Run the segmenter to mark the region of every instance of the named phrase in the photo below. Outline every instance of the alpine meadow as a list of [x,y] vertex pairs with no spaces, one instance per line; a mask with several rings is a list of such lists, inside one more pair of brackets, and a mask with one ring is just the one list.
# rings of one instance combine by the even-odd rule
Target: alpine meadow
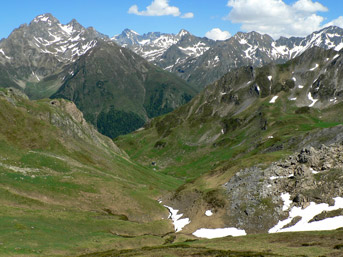
[[14,0],[3,5],[0,47],[0,256],[78,256],[82,257],[149,256],[343,256],[343,28],[342,3],[326,0],[238,0],[198,1],[162,0],[98,1],[52,2]]

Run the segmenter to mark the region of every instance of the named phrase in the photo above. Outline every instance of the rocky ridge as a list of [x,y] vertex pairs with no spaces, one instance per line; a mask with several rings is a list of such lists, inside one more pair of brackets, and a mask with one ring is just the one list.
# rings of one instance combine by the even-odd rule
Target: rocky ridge
[[[157,47],[154,40],[149,40],[149,48],[140,47],[142,43],[147,41],[132,41],[124,40],[126,33],[121,34],[120,40],[114,39],[118,43],[131,49],[148,60],[165,69],[174,72],[187,81],[195,85],[200,89],[218,79],[232,69],[248,65],[259,67],[271,62],[283,63],[302,54],[307,50],[315,46],[325,49],[333,49],[337,51],[341,50],[343,46],[343,29],[333,26],[315,32],[303,38],[297,37],[285,38],[285,37],[275,40],[268,35],[263,35],[256,32],[249,32],[247,33],[239,32],[228,40],[224,41],[213,41],[193,36],[191,42],[195,43],[186,45],[186,47],[195,49],[197,45],[203,45],[202,50],[195,55],[189,56],[184,56],[183,47],[180,41],[168,41],[164,48],[160,48],[158,57],[152,57],[151,50]],[[163,35],[158,33],[147,33],[145,37],[152,34],[156,36]]]
[[111,38],[115,41],[115,42],[122,46],[130,49],[150,62],[151,62],[168,71],[173,71],[175,67],[196,59],[206,52],[214,43],[215,41],[205,38],[196,37],[189,32],[183,29],[177,34],[172,34],[155,32],[151,32],[141,35],[134,31],[133,30],[125,29],[122,33]]
[[[232,225],[242,228],[251,233],[262,232],[266,232],[280,220],[287,218],[289,212],[292,207],[300,207],[303,209],[307,208],[312,201],[317,204],[326,203],[330,206],[334,205],[334,198],[343,196],[342,185],[343,187],[343,145],[338,143],[327,146],[323,145],[317,149],[312,147],[304,148],[298,153],[290,156],[285,160],[272,163],[269,167],[265,168],[257,166],[242,170],[235,174],[224,186],[226,190],[229,201],[229,205],[227,209],[228,219]],[[288,226],[292,226],[301,220],[301,216],[297,220],[293,220]],[[325,217],[325,211],[321,215]]]

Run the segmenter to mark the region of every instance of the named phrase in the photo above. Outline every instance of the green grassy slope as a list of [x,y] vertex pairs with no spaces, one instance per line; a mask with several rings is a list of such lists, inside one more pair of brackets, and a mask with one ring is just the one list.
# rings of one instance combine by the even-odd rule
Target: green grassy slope
[[[192,180],[207,172],[216,168],[227,162],[241,162],[248,166],[260,160],[272,161],[292,152],[300,147],[301,138],[310,132],[343,124],[339,114],[343,106],[339,102],[333,106],[333,102],[326,104],[331,96],[327,95],[320,99],[324,102],[320,108],[309,108],[310,102],[307,96],[308,92],[313,90],[314,84],[322,71],[310,72],[308,68],[327,59],[331,59],[338,52],[319,49],[312,49],[300,57],[281,65],[272,64],[256,69],[249,67],[245,67],[232,71],[213,84],[209,86],[189,103],[164,116],[153,119],[144,130],[120,137],[115,142],[122,148],[134,159],[147,166],[154,160],[161,172],[187,180]],[[323,70],[327,67],[327,71],[335,70],[338,63],[322,64]],[[274,96],[279,96],[275,103],[269,103]],[[332,81],[327,81],[321,85],[321,90]],[[301,83],[303,88],[296,87]],[[267,76],[272,76],[271,82]],[[252,160],[243,162],[243,159]],[[291,101],[295,97],[297,101]],[[297,82],[293,81],[296,76]],[[261,158],[261,154],[266,156]]]
[[93,253],[82,256],[93,257],[128,256],[209,256],[230,256],[234,257],[243,256],[257,256],[261,257],[274,256],[306,256],[310,257],[325,256],[340,256],[343,246],[342,242],[343,238],[343,232],[340,230],[328,232],[314,232],[286,233],[263,235],[264,234],[250,235],[243,237],[229,237],[218,239],[206,240],[186,239],[186,237],[181,238],[176,238],[174,244],[169,244],[157,247],[147,247],[139,249],[129,250],[114,250],[105,252]]
[[[337,53],[316,49],[283,65],[269,65],[259,69],[248,67],[235,70],[207,88],[189,103],[169,114],[154,119],[144,130],[120,137],[115,140],[116,144],[127,152],[130,157],[148,168],[152,161],[156,162],[156,168],[161,173],[182,179],[185,183],[171,195],[165,196],[166,202],[178,209],[193,221],[182,232],[191,233],[201,227],[225,227],[225,218],[228,201],[223,185],[236,173],[242,169],[257,165],[266,167],[273,162],[284,158],[308,145],[318,146],[340,140],[343,133],[343,120],[340,114],[343,110],[342,102],[328,104],[321,98],[319,108],[311,108],[307,95],[312,88],[313,81],[320,75],[320,71],[313,72],[309,69],[317,62],[325,69],[327,64],[319,63],[321,59],[331,59]],[[210,208],[218,213],[215,219],[207,220],[203,213]],[[297,83],[302,83],[303,87],[298,87],[292,77],[297,77]],[[279,96],[274,103],[270,100],[275,96]],[[331,70],[338,68],[331,63]],[[325,99],[333,97],[326,94]],[[297,100],[290,100],[296,96]],[[271,81],[267,76],[272,76]]]
[[18,95],[12,90],[4,90],[0,90],[0,244],[0,256],[55,256],[60,255],[65,256],[76,255],[82,252],[160,244],[164,242],[163,235],[173,230],[171,223],[167,221],[168,211],[155,200],[163,193],[177,188],[181,182],[174,178],[160,174],[132,162],[125,153],[118,149],[109,138],[104,137],[87,124],[73,104],[64,100],[48,100],[30,101]]

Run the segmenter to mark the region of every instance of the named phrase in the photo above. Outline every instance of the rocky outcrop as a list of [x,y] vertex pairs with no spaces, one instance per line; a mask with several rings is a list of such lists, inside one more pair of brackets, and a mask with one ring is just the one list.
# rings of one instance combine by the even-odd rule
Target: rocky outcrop
[[50,112],[49,119],[50,123],[58,127],[64,131],[68,136],[72,136],[75,138],[79,138],[91,144],[94,144],[98,147],[104,147],[110,150],[122,155],[127,156],[125,152],[121,150],[115,145],[111,139],[99,133],[91,124],[87,123],[83,116],[83,114],[76,106],[73,102],[63,99],[55,99],[50,101],[50,106],[55,109],[55,112]]
[[[62,131],[61,137],[66,145],[70,144],[70,138],[74,138],[77,141],[87,142],[89,145],[93,145],[110,153],[115,153],[127,157],[126,153],[117,147],[111,139],[101,134],[90,124],[86,122],[82,113],[73,102],[63,99],[46,100],[34,101],[30,101],[26,95],[20,90],[13,88],[8,88],[4,89],[0,89],[0,100],[4,99],[5,100],[17,108],[35,116],[39,120],[49,123],[58,128]],[[72,147],[77,149],[78,145],[73,145]]]
[[242,170],[234,175],[224,186],[227,192],[228,199],[230,203],[226,210],[228,215],[229,222],[234,226],[244,229],[249,233],[266,232],[278,222],[288,216],[288,212],[290,208],[285,209],[283,195],[289,194],[291,200],[289,207],[297,206],[303,208],[309,206],[310,202],[334,204],[333,198],[339,196],[343,196],[343,148],[342,144],[335,144],[328,146],[323,145],[317,149],[312,147],[302,149],[300,152],[291,156],[287,159],[273,163],[268,167],[264,168],[257,166]]

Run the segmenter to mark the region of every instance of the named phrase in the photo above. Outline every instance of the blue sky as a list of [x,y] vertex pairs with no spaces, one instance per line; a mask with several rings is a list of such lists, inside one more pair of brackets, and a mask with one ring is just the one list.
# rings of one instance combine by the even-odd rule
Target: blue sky
[[331,0],[233,0],[124,0],[75,0],[71,1],[61,0],[36,0],[32,1],[22,0],[2,1],[0,13],[0,38],[7,37],[13,29],[24,23],[28,23],[39,14],[51,13],[62,23],[67,23],[74,18],[80,22],[84,27],[92,26],[98,31],[110,36],[118,34],[125,28],[129,28],[141,33],[153,31],[176,33],[183,28],[198,36],[207,36],[216,39],[224,39],[234,34],[238,31],[256,31],[269,34],[276,38],[280,36],[304,36],[327,25],[335,25],[343,27],[343,1]]

